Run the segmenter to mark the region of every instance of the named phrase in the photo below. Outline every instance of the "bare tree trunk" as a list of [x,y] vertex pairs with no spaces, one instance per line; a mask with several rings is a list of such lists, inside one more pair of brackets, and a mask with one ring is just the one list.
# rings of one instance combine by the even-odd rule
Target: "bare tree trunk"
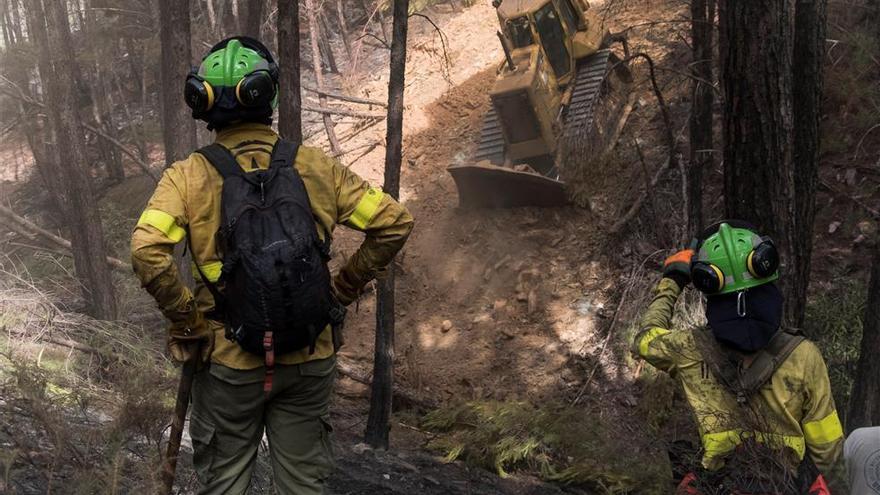
[[[44,112],[36,114],[30,120],[26,116],[24,107],[26,98],[22,97],[18,100],[19,113],[24,116],[23,121],[26,139],[32,154],[35,168],[43,184],[50,193],[51,206],[54,214],[61,218],[65,216],[65,203],[67,194],[62,178],[53,171],[55,150],[49,143],[54,141],[52,137],[52,131]],[[29,44],[36,46],[41,46],[47,43],[43,17],[38,17],[33,8],[29,6],[25,11]],[[33,96],[34,89],[30,83],[30,72],[31,66],[24,71],[14,71],[8,76],[21,89],[23,96]],[[41,77],[51,77],[51,62],[49,58],[43,59],[44,51],[38,50],[36,68],[40,71]],[[37,29],[37,18],[41,22],[42,29]]]
[[[317,20],[317,12],[314,0],[305,0],[305,7],[307,11],[312,59],[313,67],[316,80],[316,85],[319,91],[324,90],[324,85],[319,44],[320,29]],[[334,154],[339,153],[341,149],[335,133],[333,120],[329,114],[323,114],[322,117],[330,145],[331,150]],[[326,97],[319,95],[319,102],[322,107],[326,107]]]
[[210,25],[211,33],[217,33],[217,19],[215,10],[214,5],[214,0],[205,0],[206,10]]
[[129,72],[128,76],[135,86],[135,91],[140,92],[143,90],[141,86],[144,81],[138,75],[143,71],[143,67],[146,66],[144,54],[145,49],[143,45],[139,45],[130,37],[123,38],[125,49],[129,55],[127,58],[129,65]]
[[[5,0],[0,3],[0,7],[2,18],[0,18],[0,29],[3,33],[4,45],[7,49],[11,46],[16,43],[11,28],[10,13],[9,15],[7,2]],[[12,36],[12,39],[9,37]]]
[[383,34],[383,37],[386,42],[389,42],[390,37],[388,31],[387,22],[386,24],[384,13],[380,4],[381,4],[382,0],[376,0],[377,17],[380,28]]
[[233,36],[239,33],[238,21],[236,16],[235,7],[232,0],[222,0],[219,4],[219,15],[221,26],[221,32],[223,37],[225,38]]
[[819,129],[822,101],[826,25],[827,19],[827,0],[795,0],[795,6],[793,59],[792,64],[793,97],[794,135],[793,167],[795,171],[794,192],[794,207],[797,213],[792,219],[793,236],[796,240],[791,253],[790,269],[786,274],[787,284],[791,286],[786,304],[789,321],[800,327],[803,321],[810,275],[813,231],[815,215],[815,200],[818,177],[820,138]]
[[800,327],[804,306],[804,292],[793,275],[803,269],[797,263],[802,260],[794,254],[811,242],[810,237],[802,238],[796,225],[800,222],[796,182],[802,179],[797,171],[793,158],[794,139],[792,97],[792,3],[788,0],[770,0],[759,2],[742,2],[731,0],[719,0],[721,79],[724,96],[723,119],[724,153],[724,193],[727,216],[752,222],[763,232],[774,237],[781,254],[784,276],[780,283],[786,302],[786,324]]
[[[79,15],[85,32],[85,38],[94,54],[94,71],[91,78],[90,86],[94,113],[96,122],[96,127],[102,129],[104,133],[118,141],[118,135],[115,117],[117,107],[113,98],[114,93],[111,84],[113,80],[113,64],[107,65],[106,60],[112,60],[112,52],[102,40],[96,38],[94,33],[98,32],[97,20],[92,9]],[[125,170],[121,155],[116,149],[104,140],[99,140],[98,145],[106,165],[106,172],[111,183],[119,183],[125,179]],[[129,52],[129,58],[133,58],[133,53]],[[119,94],[125,99],[124,92]]]
[[20,10],[21,0],[10,0],[11,12],[12,31],[15,35],[15,39],[19,42],[23,41],[24,39],[22,28],[22,19],[20,14]]
[[329,34],[332,30],[327,22],[326,18],[323,14],[319,12],[319,19],[323,28],[321,31],[320,42],[320,47],[330,72],[335,74],[339,73],[338,67],[336,61],[330,42]]
[[159,0],[159,13],[161,56],[161,66],[160,70],[161,82],[163,140],[166,166],[187,156],[196,147],[195,124],[182,97],[182,81],[189,69],[191,61],[189,1],[171,0]]
[[[374,363],[369,416],[365,433],[365,442],[375,448],[387,449],[389,445],[390,417],[392,409],[394,359],[394,298],[395,280],[393,262],[388,268],[387,275],[379,279],[376,303],[377,323],[375,345]],[[402,155],[403,100],[405,84],[406,44],[407,36],[409,0],[394,0],[393,35],[391,49],[385,168],[384,191],[395,198],[399,197],[400,170]]]
[[343,42],[349,62],[351,61],[352,51],[348,34],[348,27],[345,16],[344,6],[342,0],[336,0],[335,4],[339,27],[339,34]]
[[70,232],[76,274],[83,286],[83,293],[88,313],[100,319],[114,319],[116,315],[116,305],[114,289],[110,270],[105,261],[106,255],[102,225],[86,168],[85,140],[74,80],[75,60],[66,7],[62,2],[45,1],[45,12],[42,0],[32,0],[31,6],[34,10],[36,31],[41,31],[37,36],[45,41],[41,46],[41,78],[49,103],[48,108],[55,133],[58,167],[54,172],[64,179],[67,189],[66,213]]
[[687,218],[687,231],[691,236],[703,230],[702,175],[704,170],[710,170],[713,164],[713,114],[714,94],[713,89],[709,84],[713,83],[713,43],[715,0],[692,0],[691,6],[692,26],[693,62],[691,67],[694,78],[692,92],[692,106],[689,125],[690,137],[690,158],[687,181],[688,186],[687,203],[688,207]]
[[302,142],[302,121],[300,39],[299,7],[298,0],[278,0],[277,31],[277,40],[280,72],[279,91],[279,132],[284,138],[297,142]]
[[245,35],[258,39],[260,39],[262,20],[264,0],[247,0],[245,3],[244,26],[243,31]]
[[851,396],[847,421],[847,430],[851,431],[859,427],[880,425],[880,359],[877,359],[877,352],[880,347],[880,238],[875,244],[872,270],[868,290],[862,336],[860,354]]
[[[161,71],[162,129],[166,168],[176,161],[186,158],[196,147],[196,128],[188,107],[183,100],[181,88],[183,78],[189,69],[191,60],[190,0],[159,0],[159,13],[161,56]],[[184,244],[179,244],[175,249],[175,261],[180,268],[190,266],[190,254],[185,254]],[[190,270],[179,270],[182,279],[187,286],[193,287],[195,282]]]

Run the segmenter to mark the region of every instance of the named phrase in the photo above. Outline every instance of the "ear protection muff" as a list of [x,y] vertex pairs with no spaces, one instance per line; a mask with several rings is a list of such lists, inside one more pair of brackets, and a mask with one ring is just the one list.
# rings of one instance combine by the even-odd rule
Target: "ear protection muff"
[[187,77],[184,90],[184,97],[186,104],[198,114],[209,111],[213,106],[215,101],[215,93],[212,85],[203,79],[196,73],[197,69],[194,69]]
[[757,278],[765,278],[774,274],[779,267],[780,263],[779,254],[772,240],[768,237],[762,237],[762,242],[752,250],[747,259],[747,267],[750,274]]
[[267,105],[271,103],[275,96],[276,92],[276,83],[268,70],[258,70],[247,75],[238,82],[235,89],[236,100],[241,104],[248,107]]
[[724,287],[725,283],[725,277],[721,269],[714,264],[697,261],[693,263],[691,269],[691,276],[694,287],[706,294],[714,294],[721,291]]

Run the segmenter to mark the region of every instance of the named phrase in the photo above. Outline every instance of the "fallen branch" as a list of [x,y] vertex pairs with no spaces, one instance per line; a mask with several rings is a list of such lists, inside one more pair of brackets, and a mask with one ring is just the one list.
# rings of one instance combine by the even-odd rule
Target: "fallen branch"
[[[337,370],[339,374],[359,383],[370,386],[372,382],[372,378],[365,373],[338,359],[337,364]],[[393,388],[393,395],[406,402],[423,409],[436,409],[437,405],[435,402],[417,397],[411,393],[395,385]]]
[[[33,239],[34,233],[66,251],[72,251],[72,246],[71,242],[59,236],[40,227],[17,214],[6,206],[0,205],[0,213],[11,221],[8,224],[13,231],[28,238]],[[112,268],[123,272],[127,274],[131,274],[131,265],[113,257],[107,256],[106,261]]]
[[337,108],[329,108],[320,106],[316,106],[304,103],[301,108],[303,110],[328,115],[338,115],[361,118],[372,119],[382,119],[386,116],[384,112],[368,112]]
[[302,89],[316,94],[325,96],[347,102],[378,106],[383,108],[387,108],[387,103],[381,101],[358,97],[327,90],[320,90],[307,84],[301,84]]
[[68,339],[48,336],[44,336],[39,339],[45,342],[64,347],[80,351],[85,353],[90,354],[102,359],[118,359],[122,361],[121,357],[117,356],[113,356],[96,348]]
[[371,152],[379,146],[383,144],[384,141],[375,141],[356,157],[350,161],[346,167],[350,167],[351,165],[355,163],[361,158],[365,156]]

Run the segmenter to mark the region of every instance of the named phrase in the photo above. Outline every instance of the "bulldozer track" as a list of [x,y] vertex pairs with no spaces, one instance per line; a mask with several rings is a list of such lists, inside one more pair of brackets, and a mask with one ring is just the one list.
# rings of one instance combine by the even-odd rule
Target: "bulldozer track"
[[504,138],[497,115],[492,106],[483,119],[479,144],[475,157],[476,161],[486,160],[495,165],[500,165],[504,164],[505,144]]
[[[593,109],[608,67],[610,49],[602,49],[592,55],[581,60],[578,64],[571,100],[564,114],[564,134],[566,138],[570,137],[581,129],[584,124],[589,124],[593,117]],[[494,108],[490,107],[483,119],[478,147],[474,157],[475,161],[486,160],[495,165],[503,165],[505,161],[505,142],[500,123]]]
[[590,125],[593,119],[595,103],[601,93],[602,82],[608,69],[609,58],[611,53],[611,49],[603,49],[590,56],[583,59],[579,63],[575,81],[575,85],[570,102],[564,114],[564,135],[566,139],[572,137],[586,125]]

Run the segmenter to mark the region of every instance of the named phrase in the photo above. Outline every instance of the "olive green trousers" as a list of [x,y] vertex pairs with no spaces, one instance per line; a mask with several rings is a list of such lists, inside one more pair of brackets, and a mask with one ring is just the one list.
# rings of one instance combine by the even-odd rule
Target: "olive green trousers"
[[193,461],[201,486],[200,495],[228,495],[245,494],[250,483],[259,446],[265,430],[268,439],[275,486],[278,493],[301,495],[322,494],[324,485],[333,468],[329,406],[335,375],[336,357],[294,365],[276,365],[272,391],[267,398],[263,390],[264,369],[237,370],[214,364],[198,372],[193,383],[190,428],[194,452]]

